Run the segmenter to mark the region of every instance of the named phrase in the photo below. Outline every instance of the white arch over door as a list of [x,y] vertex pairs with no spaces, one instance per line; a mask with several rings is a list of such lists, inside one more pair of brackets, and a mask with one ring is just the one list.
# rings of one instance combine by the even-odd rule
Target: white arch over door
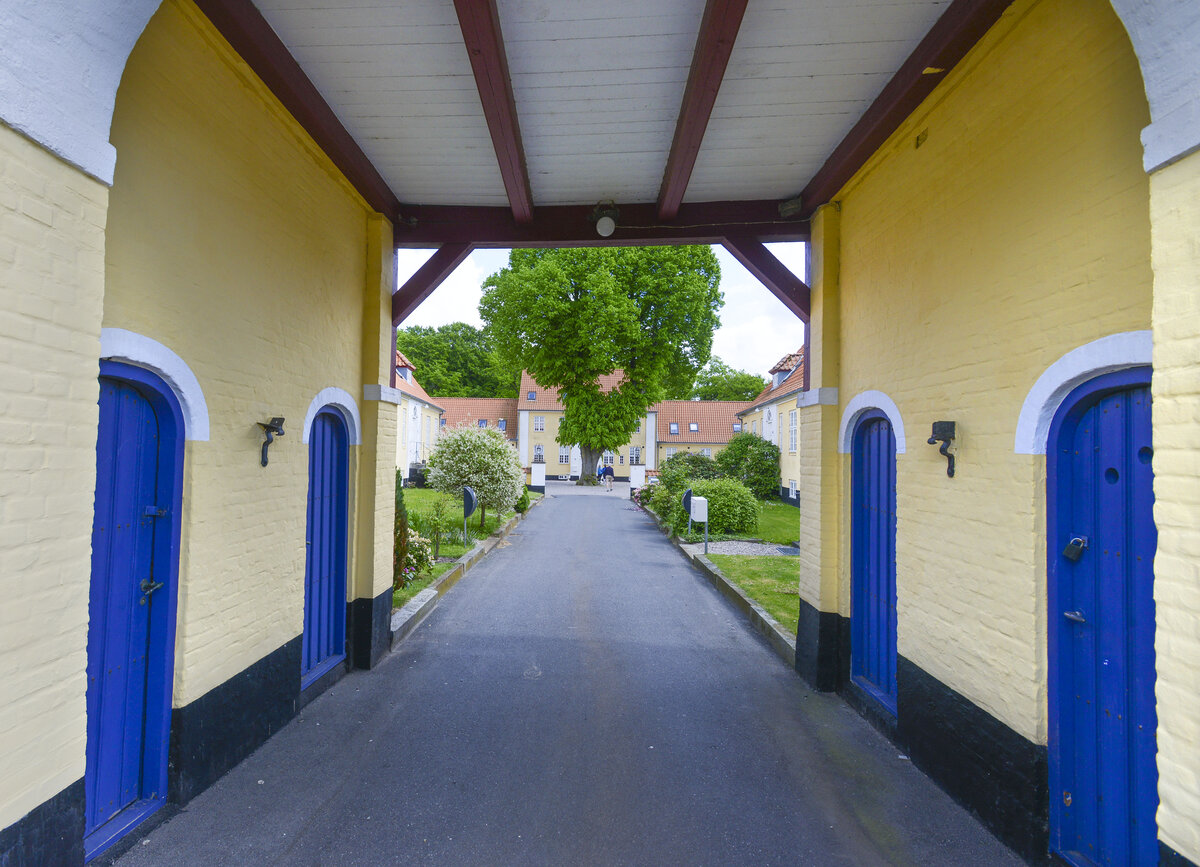
[[895,438],[897,454],[904,454],[906,450],[906,442],[903,421],[897,406],[891,398],[883,392],[875,390],[868,390],[860,393],[851,399],[844,410],[841,420],[838,440],[840,453],[847,454],[851,452],[854,432],[859,418],[868,411],[875,410],[883,412],[889,418]]
[[1028,392],[1019,415],[1014,442],[1014,452],[1018,454],[1045,454],[1050,424],[1062,401],[1077,386],[1097,376],[1114,371],[1152,364],[1152,338],[1149,330],[1113,334],[1080,346],[1063,355],[1044,371]]
[[301,437],[302,443],[308,444],[313,422],[317,414],[324,406],[331,405],[337,407],[345,417],[349,430],[350,445],[360,445],[362,441],[360,413],[354,398],[345,390],[335,387],[327,387],[319,392],[311,401],[305,416]]
[[207,404],[198,379],[181,357],[160,342],[135,332],[117,328],[103,328],[101,332],[101,359],[125,362],[154,372],[171,388],[180,404],[185,424],[185,439],[191,441],[208,441],[210,436]]

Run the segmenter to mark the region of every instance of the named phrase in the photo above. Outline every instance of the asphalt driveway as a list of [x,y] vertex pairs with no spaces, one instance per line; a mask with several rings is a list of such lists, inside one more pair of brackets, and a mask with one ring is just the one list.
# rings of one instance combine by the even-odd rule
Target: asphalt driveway
[[1000,865],[1021,863],[835,696],[812,693],[623,495],[560,496],[553,490],[511,536],[453,588],[425,623],[373,672],[353,672],[233,771],[117,860],[122,865],[631,864]]

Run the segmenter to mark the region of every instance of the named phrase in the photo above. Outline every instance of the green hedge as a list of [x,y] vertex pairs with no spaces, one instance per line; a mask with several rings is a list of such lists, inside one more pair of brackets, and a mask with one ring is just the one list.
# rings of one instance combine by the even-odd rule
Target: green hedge
[[[752,492],[740,482],[730,479],[698,479],[687,482],[695,497],[705,497],[708,501],[709,533],[714,534],[729,534],[752,533],[756,530],[760,507]],[[684,512],[680,498],[664,487],[664,505],[670,502],[669,522],[676,533],[686,531],[689,516]],[[651,506],[663,514],[657,507],[660,492],[656,491]]]

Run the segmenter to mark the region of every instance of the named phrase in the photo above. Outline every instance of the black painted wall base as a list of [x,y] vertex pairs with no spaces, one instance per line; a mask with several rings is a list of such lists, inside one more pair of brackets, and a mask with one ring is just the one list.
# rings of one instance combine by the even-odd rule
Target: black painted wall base
[[788,505],[798,509],[800,508],[800,498],[791,496],[790,488],[780,486],[780,499],[784,505]]
[[915,764],[961,804],[969,809],[1000,839],[1028,861],[1040,863],[1046,861],[1048,848],[1048,776],[1046,747],[1030,741],[905,658],[899,656],[897,670],[898,700],[898,740]]
[[296,715],[300,681],[302,636],[298,636],[190,704],[172,711],[168,776],[169,799],[176,804],[185,804],[245,758]]
[[545,485],[538,486],[532,485],[526,485],[526,489],[531,492],[542,494],[545,494]]
[[0,865],[81,865],[84,859],[85,799],[84,780],[81,778],[32,810],[12,825],[0,831]]
[[[1160,860],[1160,867],[1199,867],[1194,862],[1176,851],[1165,843],[1159,840]],[[0,848],[0,856],[4,850]]]
[[814,690],[825,692],[837,691],[839,684],[839,633],[842,619],[837,613],[820,611],[803,599],[800,599],[795,669]]
[[349,626],[347,633],[350,637],[349,657],[353,666],[359,669],[372,669],[390,648],[390,622],[393,596],[392,589],[388,589],[373,599],[364,598],[354,599],[349,606]]

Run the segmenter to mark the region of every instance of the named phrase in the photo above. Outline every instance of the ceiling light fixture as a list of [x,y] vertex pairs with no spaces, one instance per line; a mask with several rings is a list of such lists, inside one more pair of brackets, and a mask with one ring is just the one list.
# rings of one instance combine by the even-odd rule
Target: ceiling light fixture
[[610,237],[616,229],[619,211],[614,202],[611,200],[598,203],[593,209],[589,217],[590,221],[594,224],[598,235],[605,238]]

